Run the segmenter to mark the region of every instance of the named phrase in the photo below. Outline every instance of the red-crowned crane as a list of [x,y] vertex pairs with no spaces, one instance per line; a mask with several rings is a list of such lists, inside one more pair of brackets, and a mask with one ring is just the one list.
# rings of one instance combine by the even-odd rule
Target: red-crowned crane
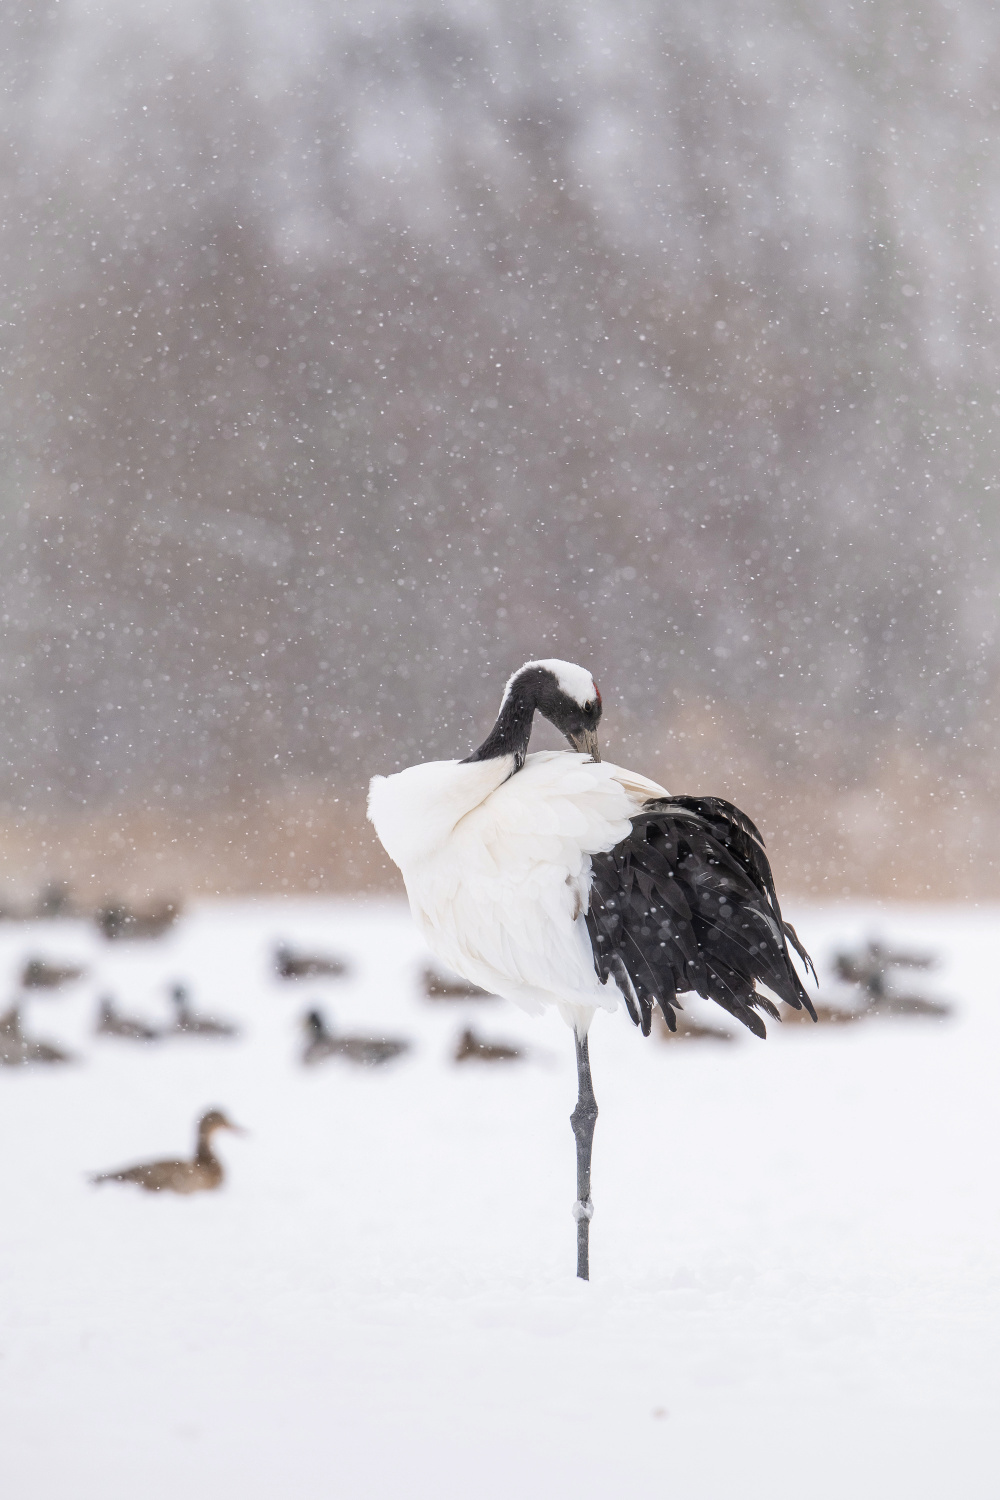
[[[572,1120],[577,1152],[577,1275],[589,1280],[590,1172],[596,1111],[587,1035],[595,1012],[625,1006],[633,1022],[648,1036],[654,1004],[674,1030],[678,992],[693,991],[714,1001],[762,1038],[766,1033],[758,1010],[778,1018],[776,1006],[755,987],[760,983],[786,1004],[816,1016],[789,956],[786,939],[812,967],[793,929],[782,918],[761,836],[748,817],[723,799],[672,795],[637,773],[600,761],[597,734],[603,703],[589,671],[561,660],[528,661],[508,681],[496,722],[483,744],[465,759],[424,763],[371,781],[368,808],[378,836],[403,875],[413,915],[436,957],[474,985],[509,998],[532,1013],[554,1004],[574,1029],[579,1089]],[[526,754],[536,710],[565,736],[573,750]]]

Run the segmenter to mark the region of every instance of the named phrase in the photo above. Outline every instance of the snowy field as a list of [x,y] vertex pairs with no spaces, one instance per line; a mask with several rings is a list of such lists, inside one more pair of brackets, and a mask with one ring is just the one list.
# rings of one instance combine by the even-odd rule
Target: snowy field
[[[79,1053],[75,1067],[0,1068],[0,1397],[3,1491],[8,1500],[466,1500],[653,1500],[996,1497],[1000,1488],[994,1421],[1000,1374],[1000,1118],[1000,1002],[995,909],[803,908],[789,912],[823,971],[836,944],[877,935],[942,955],[920,989],[956,1004],[952,1020],[882,1019],[845,1027],[771,1026],[768,1042],[643,1042],[624,1017],[597,1016],[590,1043],[600,1115],[595,1146],[591,1285],[574,1279],[574,1153],[568,1118],[577,1092],[570,1034],[555,1016],[535,1022],[502,1003],[428,1002],[416,981],[426,955],[401,905],[278,901],[198,906],[162,941],[108,945],[78,922],[0,926],[0,963],[10,996],[26,956],[86,962],[88,978],[26,1005],[25,1030]],[[182,1199],[87,1183],[87,1172],[191,1151],[194,1120],[209,1105],[222,1105],[250,1134],[217,1138],[229,1174],[222,1192]],[[240,1041],[178,1038],[151,1046],[92,1035],[97,995],[111,989],[123,1011],[166,1022],[168,981],[188,980],[198,1009],[242,1024]],[[378,1071],[301,1066],[299,1018],[316,1001],[344,1028],[411,1038],[414,1052]],[[348,979],[281,982],[271,955],[279,939],[349,959]],[[530,1045],[532,1060],[502,1068],[450,1062],[456,1035],[470,1018],[483,1035]]]

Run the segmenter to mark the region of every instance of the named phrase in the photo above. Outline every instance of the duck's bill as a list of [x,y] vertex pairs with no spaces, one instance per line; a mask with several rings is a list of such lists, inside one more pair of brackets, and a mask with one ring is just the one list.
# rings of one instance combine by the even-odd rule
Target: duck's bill
[[601,760],[597,734],[595,730],[585,729],[574,734],[570,733],[566,737],[577,752],[589,755],[596,763]]

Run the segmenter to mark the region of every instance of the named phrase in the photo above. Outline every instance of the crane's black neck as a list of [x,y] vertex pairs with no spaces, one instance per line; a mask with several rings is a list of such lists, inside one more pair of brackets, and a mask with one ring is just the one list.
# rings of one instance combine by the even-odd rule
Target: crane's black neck
[[514,684],[502,705],[497,719],[487,738],[461,763],[474,763],[513,755],[517,771],[523,766],[531,734],[533,720],[538,698],[528,685],[519,682]]

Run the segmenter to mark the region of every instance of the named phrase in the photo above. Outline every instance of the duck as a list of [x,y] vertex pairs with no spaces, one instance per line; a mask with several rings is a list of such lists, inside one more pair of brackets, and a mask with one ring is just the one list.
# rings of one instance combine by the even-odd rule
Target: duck
[[39,957],[31,957],[25,963],[20,978],[21,986],[26,989],[56,989],[83,977],[85,970],[79,966],[53,964]]
[[71,888],[68,883],[61,880],[51,880],[44,885],[39,893],[33,914],[35,920],[47,920],[71,917],[76,914]]
[[165,900],[145,910],[135,909],[120,901],[109,901],[95,912],[94,920],[98,929],[108,941],[139,939],[149,940],[159,938],[175,924],[181,912],[181,903],[176,900]]
[[[814,1005],[816,1021],[821,1025],[836,1025],[858,1022],[875,1013],[873,1010],[852,1008],[845,1005],[829,1005],[816,1001]],[[783,1007],[782,1020],[785,1024],[794,1024],[813,1019],[805,1013]]]
[[515,1046],[497,1042],[488,1042],[478,1037],[472,1028],[466,1028],[461,1034],[454,1053],[454,1062],[478,1061],[492,1063],[500,1063],[524,1060],[525,1055],[523,1051]]
[[479,986],[457,977],[446,976],[428,966],[423,970],[421,978],[425,997],[431,1000],[461,1001],[472,1000],[476,1001],[493,1000],[498,998]]
[[274,960],[276,972],[281,979],[291,980],[304,978],[343,977],[348,971],[348,965],[342,959],[330,956],[299,954],[286,945],[280,945],[275,949]]
[[167,1028],[167,1034],[177,1034],[207,1036],[222,1038],[236,1038],[239,1034],[239,1027],[232,1023],[200,1015],[190,1009],[189,992],[186,986],[179,983],[171,985],[170,993],[175,1009],[173,1024]]
[[697,1022],[682,1013],[678,1015],[675,1029],[671,1030],[661,1015],[657,1014],[656,1020],[657,1034],[662,1042],[707,1040],[730,1043],[735,1040],[734,1034],[721,1028]]
[[15,1003],[0,1018],[0,1066],[21,1066],[35,1063],[48,1064],[70,1063],[76,1060],[73,1056],[62,1049],[46,1042],[25,1038],[21,1025],[20,1006]]
[[833,962],[834,972],[842,982],[858,986],[867,1003],[865,1014],[917,1015],[943,1017],[951,1013],[950,1006],[918,996],[898,994],[892,984],[891,971],[895,969],[930,969],[936,961],[930,955],[915,955],[887,950],[877,939],[871,939],[865,948],[855,953],[843,952],[836,955]]
[[321,1011],[312,1008],[303,1018],[303,1026],[306,1033],[306,1042],[301,1061],[308,1066],[331,1057],[341,1057],[359,1066],[378,1066],[398,1057],[410,1049],[410,1043],[405,1040],[366,1036],[336,1035],[329,1029]]
[[99,1016],[95,1029],[95,1034],[142,1041],[146,1042],[160,1039],[161,1034],[158,1030],[139,1019],[122,1015],[115,1008],[113,1000],[110,996],[106,995],[99,1000]]
[[211,1109],[202,1115],[197,1127],[196,1150],[193,1159],[164,1159],[114,1171],[92,1175],[90,1181],[95,1185],[112,1182],[133,1184],[148,1192],[170,1192],[186,1195],[202,1191],[213,1191],[221,1187],[224,1181],[223,1165],[212,1148],[212,1137],[218,1130],[227,1130],[237,1134],[245,1134],[245,1130],[234,1124],[220,1109]]

